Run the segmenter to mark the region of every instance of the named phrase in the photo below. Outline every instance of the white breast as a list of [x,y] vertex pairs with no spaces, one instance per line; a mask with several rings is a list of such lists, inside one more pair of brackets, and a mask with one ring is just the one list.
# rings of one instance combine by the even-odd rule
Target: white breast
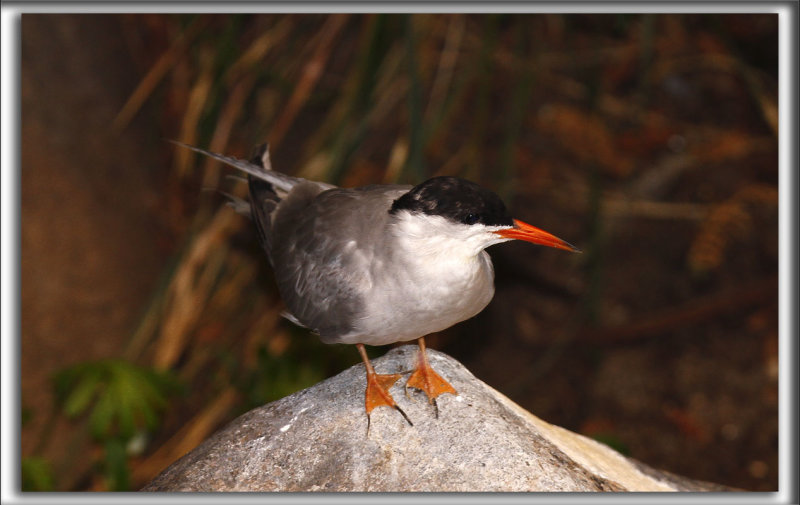
[[343,339],[343,343],[364,343],[370,345],[382,345],[395,342],[411,340],[445,329],[478,313],[489,303],[494,293],[491,257],[483,250],[486,246],[503,240],[489,232],[461,225],[454,229],[453,224],[437,217],[426,216],[424,220],[409,219],[400,220],[391,234],[391,241],[380,253],[373,256],[370,271],[371,284],[364,299],[365,305],[363,315],[356,324],[358,329],[351,335]]

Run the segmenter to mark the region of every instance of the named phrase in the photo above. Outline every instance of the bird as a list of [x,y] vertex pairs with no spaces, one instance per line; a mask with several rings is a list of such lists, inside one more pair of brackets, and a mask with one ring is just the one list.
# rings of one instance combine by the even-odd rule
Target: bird
[[436,399],[443,394],[457,394],[456,389],[432,368],[426,354],[425,336],[444,330],[481,312],[494,296],[494,271],[487,247],[514,239],[568,251],[580,251],[573,245],[545,231],[512,217],[499,195],[467,179],[450,176],[436,176],[416,185],[369,185],[350,189],[272,171],[268,146],[263,143],[249,160],[219,154],[175,141],[179,145],[229,165],[245,173],[249,191],[249,202],[228,194],[230,206],[253,219],[259,241],[273,269],[278,291],[286,306],[285,317],[297,325],[310,329],[326,344],[355,344],[366,370],[365,408],[368,424],[374,408],[385,406],[396,409],[410,425],[414,425],[388,391],[403,374],[376,374],[364,346],[377,346],[416,340],[418,348],[416,364],[404,387],[422,390],[439,415]]

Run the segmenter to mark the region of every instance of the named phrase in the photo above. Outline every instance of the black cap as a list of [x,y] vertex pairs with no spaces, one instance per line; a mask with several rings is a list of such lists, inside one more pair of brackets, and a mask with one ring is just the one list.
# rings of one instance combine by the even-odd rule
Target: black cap
[[490,226],[513,226],[513,220],[499,196],[492,192],[470,181],[456,177],[440,176],[428,180],[416,186],[407,193],[394,201],[389,212],[393,214],[401,210],[441,216],[457,222],[469,225],[479,223]]

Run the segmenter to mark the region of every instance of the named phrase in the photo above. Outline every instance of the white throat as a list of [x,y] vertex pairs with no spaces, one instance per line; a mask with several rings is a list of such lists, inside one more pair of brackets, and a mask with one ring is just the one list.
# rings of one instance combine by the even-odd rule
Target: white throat
[[415,258],[441,268],[450,263],[463,263],[477,260],[484,249],[492,245],[511,240],[500,236],[492,232],[507,228],[509,226],[487,226],[480,224],[469,225],[457,223],[440,216],[403,211],[397,214],[391,230],[397,249],[396,253],[408,258]]

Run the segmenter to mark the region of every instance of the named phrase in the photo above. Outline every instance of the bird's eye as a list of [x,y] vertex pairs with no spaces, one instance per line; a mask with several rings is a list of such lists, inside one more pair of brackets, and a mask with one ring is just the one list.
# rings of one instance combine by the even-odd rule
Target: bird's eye
[[463,222],[468,225],[471,225],[476,223],[480,220],[480,216],[478,214],[470,213],[464,217]]

